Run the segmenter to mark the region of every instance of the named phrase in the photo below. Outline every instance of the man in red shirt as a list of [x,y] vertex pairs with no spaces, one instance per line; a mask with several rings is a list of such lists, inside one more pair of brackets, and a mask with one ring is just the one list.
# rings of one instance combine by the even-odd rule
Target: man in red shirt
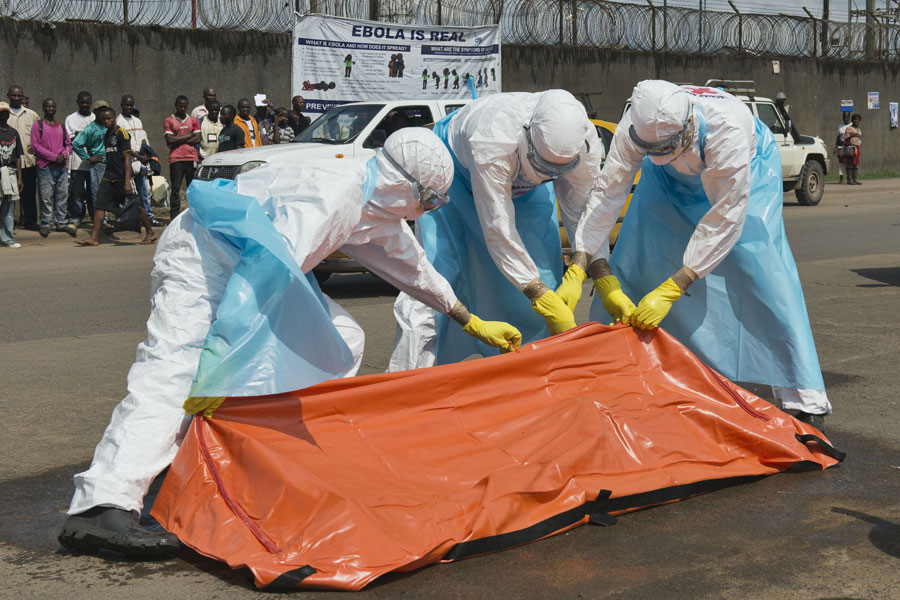
[[169,150],[169,157],[171,188],[170,195],[170,214],[172,221],[179,214],[181,207],[181,200],[180,193],[182,181],[185,181],[185,189],[190,185],[199,158],[197,148],[201,138],[199,121],[187,114],[189,99],[183,95],[179,95],[175,101],[175,112],[164,120],[164,133]]

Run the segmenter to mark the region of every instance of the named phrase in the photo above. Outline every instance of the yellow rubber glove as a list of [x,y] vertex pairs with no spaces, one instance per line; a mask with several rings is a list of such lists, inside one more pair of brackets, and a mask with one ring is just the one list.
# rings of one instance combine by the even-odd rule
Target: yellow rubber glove
[[508,352],[520,346],[522,339],[521,334],[517,328],[505,322],[499,321],[483,321],[473,313],[468,323],[463,327],[463,331],[489,345],[500,348],[503,351]]
[[631,317],[635,310],[635,305],[622,290],[620,283],[614,275],[608,275],[594,280],[594,287],[604,307],[613,319],[614,323],[630,324]]
[[573,312],[567,305],[563,299],[552,290],[549,290],[532,302],[532,309],[545,318],[549,330],[551,334],[558,334],[573,328],[576,326]]
[[577,264],[571,264],[565,272],[561,285],[556,289],[556,294],[560,296],[569,309],[573,312],[582,295],[582,284],[587,276],[586,272]]
[[214,412],[218,409],[225,399],[225,397],[190,397],[183,403],[183,408],[186,413],[192,415],[202,412],[204,417],[211,417]]
[[631,318],[631,325],[644,329],[652,329],[657,328],[659,324],[668,313],[673,303],[682,296],[682,289],[670,278],[641,299]]

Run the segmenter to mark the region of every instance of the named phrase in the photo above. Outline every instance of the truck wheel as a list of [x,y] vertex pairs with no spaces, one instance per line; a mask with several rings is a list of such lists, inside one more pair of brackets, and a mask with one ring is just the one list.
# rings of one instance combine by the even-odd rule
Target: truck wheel
[[821,164],[815,160],[810,160],[805,163],[800,175],[800,183],[799,188],[795,190],[795,194],[800,204],[804,206],[816,206],[820,201],[824,192],[824,170]]
[[316,280],[320,285],[324,283],[331,276],[331,272],[325,272],[315,269],[314,268],[313,273]]

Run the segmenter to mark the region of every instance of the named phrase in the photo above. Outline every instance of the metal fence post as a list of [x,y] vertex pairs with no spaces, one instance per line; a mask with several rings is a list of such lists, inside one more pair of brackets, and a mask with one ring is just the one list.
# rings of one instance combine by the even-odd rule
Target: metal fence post
[[667,23],[667,0],[663,0],[663,51],[667,52],[668,48]]
[[578,33],[577,24],[577,0],[572,0],[572,46],[577,46]]
[[742,15],[736,7],[731,0],[728,0],[728,3],[737,15],[738,17],[738,50],[741,54],[743,52],[742,41]]
[[651,0],[647,0],[648,5],[650,6],[651,12],[651,53],[656,51],[655,37],[656,39],[656,8]]
[[817,57],[818,54],[817,49],[817,43],[818,38],[817,31],[817,20],[805,6],[801,8],[808,16],[813,24],[813,41],[812,45],[813,51],[813,58]]
[[564,4],[565,0],[559,0],[559,46],[564,46]]
[[698,53],[702,54],[703,50],[703,0],[699,0],[699,5],[698,20],[699,24],[698,35],[699,40],[698,45]]
[[442,25],[442,0],[437,0],[437,25]]

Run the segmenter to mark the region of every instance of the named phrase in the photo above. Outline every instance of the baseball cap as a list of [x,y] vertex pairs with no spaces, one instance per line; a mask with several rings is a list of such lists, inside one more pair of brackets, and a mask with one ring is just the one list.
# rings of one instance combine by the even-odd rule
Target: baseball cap
[[97,110],[98,108],[105,107],[109,107],[108,103],[104,100],[98,100],[93,103],[92,107],[92,111]]
[[5,111],[10,111],[10,107],[8,103],[6,102],[0,102],[0,112]]

